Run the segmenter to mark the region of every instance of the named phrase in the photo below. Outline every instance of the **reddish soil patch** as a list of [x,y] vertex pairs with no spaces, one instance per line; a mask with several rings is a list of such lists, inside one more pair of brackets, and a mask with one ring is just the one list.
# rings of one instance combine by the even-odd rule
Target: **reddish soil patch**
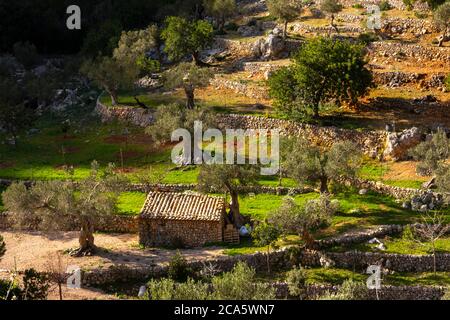
[[122,156],[124,160],[130,159],[137,158],[144,155],[143,154],[142,152],[141,152],[129,150],[127,151],[123,150],[121,155],[121,152],[117,152],[116,155],[117,159],[120,161],[122,158]]
[[128,143],[130,141],[130,137],[128,137],[121,135],[112,135],[110,136],[105,138],[104,141],[105,142],[111,144],[120,144],[125,143],[128,139]]
[[0,169],[2,169],[11,168],[15,166],[15,163],[13,162],[0,162]]

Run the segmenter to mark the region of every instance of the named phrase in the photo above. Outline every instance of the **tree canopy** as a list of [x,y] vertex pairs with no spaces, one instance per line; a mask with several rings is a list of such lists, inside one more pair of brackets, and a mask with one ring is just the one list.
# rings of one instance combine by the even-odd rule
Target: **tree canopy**
[[90,176],[85,179],[78,184],[72,181],[60,181],[56,180],[40,181],[27,188],[23,182],[13,183],[2,195],[5,207],[11,212],[16,226],[39,226],[45,230],[65,230],[75,226],[80,228],[79,249],[73,253],[78,255],[90,252],[95,249],[93,236],[95,225],[106,216],[114,213],[119,192],[123,190],[126,181],[114,172],[114,166],[110,165],[101,173],[98,163],[93,161]]
[[360,167],[361,163],[362,155],[360,148],[351,142],[347,141],[341,142],[337,142],[330,148],[325,150],[317,146],[311,145],[310,142],[304,139],[298,139],[286,145],[283,151],[286,155],[283,160],[286,173],[300,184],[307,182],[313,183],[320,182],[320,192],[328,192],[328,183],[333,180],[342,176],[351,177],[355,175]]
[[282,69],[277,72],[269,79],[270,95],[275,101],[275,107],[282,113],[292,118],[312,111],[314,116],[318,118],[320,108],[323,104],[334,101],[339,104],[345,102],[355,105],[360,97],[365,95],[372,84],[372,73],[367,69],[364,49],[361,45],[333,39],[319,37],[308,41],[293,57],[293,65]]
[[303,4],[301,0],[268,0],[267,5],[271,16],[273,16],[284,24],[284,30],[283,35],[286,39],[287,31],[287,24],[300,16],[303,8]]
[[219,32],[223,32],[224,27],[227,19],[235,14],[237,9],[235,0],[203,0],[203,4],[205,8],[207,14],[211,15],[215,20],[216,25]]
[[434,13],[433,17],[435,25],[443,32],[441,39],[439,41],[438,46],[442,46],[442,44],[445,40],[447,38],[445,38],[450,28],[450,2],[445,2],[437,7]]
[[98,57],[93,60],[91,59],[84,62],[80,70],[84,74],[107,92],[111,98],[111,102],[114,107],[118,102],[118,98],[119,90],[123,90],[132,88],[138,76],[139,71],[136,65],[134,64],[123,63],[113,58],[107,57]]
[[251,165],[225,164],[206,164],[201,166],[200,172],[198,178],[198,187],[200,191],[211,192],[211,188],[217,192],[229,192],[231,199],[230,207],[231,221],[235,226],[240,227],[244,225],[245,219],[240,213],[239,200],[239,186],[244,186],[250,183],[255,183],[258,175],[259,174],[257,166]]
[[213,38],[213,27],[209,22],[202,20],[190,21],[184,18],[171,16],[167,18],[165,22],[165,27],[161,33],[161,37],[165,42],[165,47],[164,49],[168,56],[172,61],[179,61],[189,55],[192,57],[196,64],[202,64],[200,57],[200,52],[212,44]]

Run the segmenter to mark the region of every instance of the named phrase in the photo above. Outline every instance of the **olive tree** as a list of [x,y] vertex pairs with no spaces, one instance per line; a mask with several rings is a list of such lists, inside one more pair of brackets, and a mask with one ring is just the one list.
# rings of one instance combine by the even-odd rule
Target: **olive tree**
[[94,60],[88,60],[84,62],[80,70],[85,75],[108,93],[111,98],[111,102],[113,106],[117,105],[118,101],[119,90],[123,90],[133,88],[134,83],[137,79],[139,71],[135,64],[123,63],[113,58],[107,57],[99,57]]
[[337,27],[334,23],[335,15],[341,11],[342,11],[343,6],[340,4],[338,0],[324,0],[321,4],[320,9],[321,7],[321,10],[328,14],[330,17],[330,26],[335,29],[336,32],[340,32],[339,31]]
[[432,174],[437,171],[440,166],[444,165],[445,161],[450,157],[450,140],[447,136],[446,132],[442,129],[438,129],[432,136],[425,141],[419,144],[414,148],[410,150],[410,154],[415,160],[419,162],[416,167],[417,173],[421,175],[428,175]]
[[226,22],[228,18],[233,16],[236,12],[237,8],[236,7],[236,0],[203,0],[203,4],[205,8],[207,14],[212,16],[215,20],[215,23],[219,32],[223,33],[224,27]]
[[225,164],[206,164],[201,166],[200,172],[198,176],[198,188],[202,191],[207,192],[211,192],[211,189],[220,192],[220,191],[229,193],[231,198],[230,207],[231,221],[235,226],[239,228],[244,225],[245,220],[240,211],[239,200],[239,186],[247,185],[251,183],[255,183],[258,175],[257,166],[251,165]]
[[340,105],[345,102],[353,106],[357,104],[358,98],[364,96],[372,85],[372,73],[366,68],[365,52],[363,46],[345,41],[341,41],[322,37],[318,37],[306,42],[293,58],[293,64],[274,73],[269,80],[270,94],[278,111],[292,118],[312,111],[314,117],[319,117],[319,110],[325,103],[334,102]]
[[328,193],[328,183],[341,177],[354,177],[361,165],[362,155],[360,148],[350,141],[336,142],[331,148],[324,150],[317,146],[311,145],[310,142],[304,139],[297,139],[286,146],[287,150],[283,151],[287,156],[283,159],[286,174],[301,184],[308,182],[313,183],[320,182],[320,193]]
[[441,47],[444,41],[445,41],[450,28],[450,2],[446,2],[438,6],[434,12],[433,18],[434,22],[439,29],[443,32],[440,38],[439,39],[438,46]]
[[117,198],[125,183],[123,178],[114,173],[114,166],[111,165],[100,173],[98,163],[93,161],[90,176],[78,183],[71,181],[40,181],[27,188],[23,182],[13,183],[2,195],[5,208],[13,213],[12,217],[17,227],[30,226],[38,226],[45,230],[64,230],[74,227],[80,227],[79,242],[79,248],[71,253],[77,257],[95,250],[94,239],[94,231],[95,223],[114,213],[116,209]]
[[[113,56],[116,60],[125,64],[137,64],[143,68],[145,61],[148,65],[152,64],[147,60],[152,60],[145,55],[151,50],[155,50],[158,57],[157,61],[153,61],[154,71],[158,71],[159,67],[159,61],[161,58],[159,54],[160,41],[159,28],[155,25],[149,25],[146,29],[131,31],[123,31],[122,33],[117,47],[114,51]],[[153,71],[148,69],[144,71]]]
[[300,16],[302,12],[302,1],[298,0],[268,0],[267,5],[271,16],[275,17],[277,19],[284,24],[283,35],[284,40],[287,35],[287,29],[288,23],[294,20]]
[[200,67],[193,63],[180,63],[180,64],[169,70],[164,73],[164,83],[167,88],[172,89],[177,88],[181,88],[184,90],[186,97],[186,109],[193,109],[195,106],[195,90],[198,88],[205,87],[209,85],[210,80],[213,76],[213,72],[207,68],[203,67]]
[[213,28],[211,24],[205,20],[189,21],[185,18],[172,16],[167,18],[165,22],[165,27],[161,33],[161,37],[165,42],[164,51],[168,54],[169,60],[178,61],[187,56],[191,56],[194,61],[197,65],[202,65],[203,63],[200,59],[200,52],[212,44],[213,40]]
[[277,228],[282,231],[283,235],[295,234],[301,237],[305,243],[306,247],[311,248],[314,246],[314,240],[312,234],[314,232],[329,225],[333,216],[337,211],[339,207],[339,203],[330,199],[329,195],[323,193],[318,199],[310,200],[303,206],[297,204],[293,198],[289,197],[284,198],[282,204],[279,209],[273,212],[268,215],[268,221]]
[[201,121],[205,130],[209,127],[213,127],[215,122],[214,117],[211,113],[204,109],[199,108],[191,109],[187,109],[177,104],[170,104],[168,105],[164,105],[158,106],[155,115],[155,122],[145,129],[146,134],[150,135],[156,144],[160,145],[171,141],[172,132],[179,128],[182,128],[187,130],[193,135],[195,121]]

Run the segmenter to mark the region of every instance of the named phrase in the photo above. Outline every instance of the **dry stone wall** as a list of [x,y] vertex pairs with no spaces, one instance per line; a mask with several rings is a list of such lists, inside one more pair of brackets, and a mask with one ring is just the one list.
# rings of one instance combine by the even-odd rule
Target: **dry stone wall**
[[323,127],[286,120],[244,115],[230,114],[228,115],[222,115],[218,120],[221,127],[226,128],[256,129],[279,130],[281,135],[286,136],[294,136],[303,137],[314,143],[328,147],[339,141],[352,141],[361,147],[363,151],[371,156],[375,157],[383,152],[386,139],[386,133],[382,131],[359,131],[343,129],[335,127]]
[[430,46],[425,47],[420,45],[398,43],[394,42],[378,41],[376,42],[372,42],[368,47],[372,54],[384,57],[390,57],[394,58],[403,56],[406,57],[416,58],[418,60],[435,61],[439,61],[445,63],[450,63],[450,52],[449,48],[441,47],[442,48]]

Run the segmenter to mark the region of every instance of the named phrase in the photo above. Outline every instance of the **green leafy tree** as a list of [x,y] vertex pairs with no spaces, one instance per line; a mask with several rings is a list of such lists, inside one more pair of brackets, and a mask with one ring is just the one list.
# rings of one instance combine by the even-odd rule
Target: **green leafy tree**
[[245,224],[245,220],[240,211],[239,198],[239,186],[249,185],[247,184],[255,183],[258,176],[258,172],[256,166],[252,165],[222,164],[214,164],[210,165],[202,165],[198,177],[198,189],[205,192],[210,192],[212,189],[218,192],[228,192],[231,198],[230,209],[232,223],[239,228]]
[[360,148],[356,145],[348,141],[335,143],[329,150],[323,150],[319,147],[313,145],[304,139],[297,139],[286,146],[287,150],[282,151],[287,155],[284,159],[284,166],[287,175],[294,179],[300,184],[307,182],[320,182],[320,191],[323,193],[329,193],[328,183],[342,176],[347,177],[351,177],[355,176],[361,165],[362,154]]
[[193,109],[188,109],[176,104],[170,104],[168,105],[164,105],[158,106],[155,115],[155,121],[153,124],[146,128],[146,134],[150,135],[155,143],[159,145],[171,141],[171,135],[173,131],[179,128],[183,128],[189,131],[193,138],[194,124],[195,121],[201,121],[205,130],[209,127],[213,127],[215,122],[214,115],[204,109],[199,108]]
[[447,194],[447,199],[445,199],[449,204],[450,202],[450,198],[447,193],[450,193],[450,165],[441,165],[436,171],[436,183],[438,190],[442,192]]
[[450,28],[450,2],[446,2],[438,6],[434,12],[433,18],[434,22],[439,29],[443,32],[442,35],[439,40],[438,45],[440,48],[445,40]]
[[138,76],[138,67],[134,64],[122,63],[110,57],[99,57],[94,60],[88,60],[83,63],[80,71],[102,88],[111,96],[111,102],[113,106],[117,105],[119,90],[123,90],[133,88],[134,83]]
[[438,129],[437,132],[432,135],[431,138],[421,143],[414,148],[410,150],[410,154],[415,160],[419,162],[416,167],[417,173],[421,175],[430,175],[434,173],[442,164],[443,166],[445,162],[450,156],[450,140],[447,136],[446,132],[442,129]]
[[365,55],[363,46],[345,41],[334,40],[327,38],[319,37],[308,41],[293,58],[293,65],[282,69],[269,79],[270,95],[275,101],[275,105],[280,112],[290,117],[312,110],[314,117],[319,117],[319,107],[327,102],[334,101],[339,104],[346,102],[352,105],[356,105],[359,97],[364,96],[372,84],[372,74],[366,67]]
[[161,33],[161,37],[165,42],[165,47],[164,49],[170,59],[174,61],[178,61],[189,55],[191,56],[197,65],[202,65],[203,63],[200,59],[200,52],[212,44],[213,40],[213,26],[208,22],[203,20],[199,20],[191,22],[184,18],[180,17],[168,17],[165,22],[166,26]]
[[252,237],[254,240],[256,245],[261,246],[267,246],[267,252],[266,256],[267,268],[269,275],[271,271],[270,264],[270,247],[277,248],[276,243],[281,234],[280,230],[274,225],[269,223],[259,223],[255,228],[252,233]]
[[[133,31],[123,31],[117,46],[114,51],[113,55],[116,60],[126,65],[129,64],[136,64],[142,70],[148,72],[159,71],[161,57],[159,53],[159,48],[161,44],[159,30],[156,25],[150,25],[145,29]],[[158,53],[158,60],[149,59],[146,55],[152,49]]]
[[331,27],[335,29],[336,32],[340,32],[339,31],[337,27],[334,23],[335,15],[341,11],[342,11],[343,6],[340,4],[338,0],[324,0],[321,4],[321,10],[328,14],[330,17],[330,23]]
[[38,226],[45,230],[64,230],[74,227],[80,227],[79,243],[80,247],[71,254],[78,256],[91,252],[95,250],[94,239],[94,234],[95,223],[109,215],[115,213],[117,200],[126,183],[123,178],[114,173],[114,168],[113,164],[101,172],[99,168],[98,163],[93,161],[90,176],[78,183],[71,181],[45,181],[37,182],[28,189],[23,182],[13,183],[2,195],[5,208],[13,214],[13,218],[17,226]]
[[236,0],[203,0],[203,4],[207,13],[213,17],[214,17],[217,28],[219,32],[223,33],[225,24],[228,18],[232,17],[236,12],[237,8],[236,7]]
[[268,0],[267,5],[271,16],[275,17],[277,19],[284,24],[283,38],[285,39],[287,35],[287,27],[289,22],[293,21],[301,15],[303,9],[303,5],[302,1],[298,0]]
[[232,271],[219,276],[217,276],[212,279],[213,291],[212,295],[214,300],[271,300],[275,299],[275,291],[271,284],[257,282],[255,270],[243,262],[238,262],[234,267]]
[[180,63],[180,64],[164,73],[164,82],[166,87],[171,89],[178,88],[183,88],[186,96],[186,109],[193,109],[195,106],[195,91],[197,88],[204,87],[208,86],[211,78],[213,77],[213,72],[207,68],[203,67],[200,67],[193,63]]
[[283,203],[277,211],[269,214],[268,219],[269,222],[277,227],[284,235],[295,234],[300,236],[305,242],[306,246],[310,248],[314,246],[314,240],[312,234],[316,231],[328,226],[331,222],[332,218],[339,208],[339,203],[330,199],[329,195],[325,194],[322,194],[319,199],[306,201],[305,206],[298,205],[293,198],[287,197],[283,199]]

